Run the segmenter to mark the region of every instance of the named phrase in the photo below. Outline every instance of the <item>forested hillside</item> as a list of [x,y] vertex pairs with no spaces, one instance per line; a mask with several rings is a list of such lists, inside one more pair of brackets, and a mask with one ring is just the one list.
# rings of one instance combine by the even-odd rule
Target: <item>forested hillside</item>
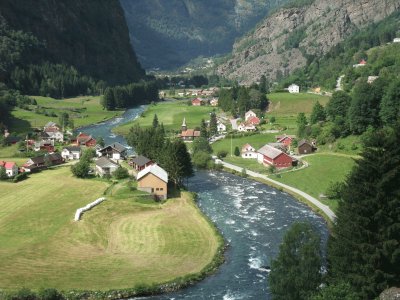
[[114,84],[121,84],[136,81],[144,75],[130,44],[128,31],[124,17],[123,11],[118,0],[88,0],[84,1],[74,0],[60,0],[56,1],[40,0],[35,1],[13,0],[1,0],[0,5],[0,13],[12,30],[28,32],[39,42],[35,52],[29,54],[24,61],[25,66],[28,63],[39,64],[45,61],[52,63],[59,63],[72,66],[85,75]]
[[125,12],[132,41],[141,63],[146,68],[160,67],[165,69],[179,66],[200,55],[207,56],[229,52],[235,39],[250,29],[267,14],[270,9],[289,1],[287,0],[273,0],[269,1],[255,0],[204,0],[200,1],[190,0],[171,0],[167,1],[149,0],[120,0]]

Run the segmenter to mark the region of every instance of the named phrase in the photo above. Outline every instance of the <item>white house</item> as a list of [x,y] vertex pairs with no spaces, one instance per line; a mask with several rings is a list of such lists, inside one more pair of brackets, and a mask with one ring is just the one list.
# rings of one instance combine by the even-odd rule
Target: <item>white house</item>
[[47,134],[49,139],[51,139],[55,141],[62,142],[64,141],[64,134],[62,132],[58,131],[46,131],[46,135]]
[[17,175],[18,173],[18,167],[15,162],[10,162],[0,161],[0,167],[1,167],[5,168],[7,176],[9,177],[13,177]]
[[400,38],[394,38],[393,43],[400,43]]
[[237,127],[239,128],[237,128],[239,132],[246,132],[255,131],[256,129],[256,127],[252,124],[248,124],[242,123]]
[[257,113],[255,113],[251,110],[249,110],[249,111],[245,113],[245,121],[246,121],[251,118],[254,117],[258,116],[255,114]]
[[257,159],[257,153],[255,149],[249,144],[245,144],[242,148],[241,153],[241,157],[247,159]]
[[218,132],[226,132],[226,125],[219,121],[217,125],[217,128]]
[[81,148],[78,146],[73,146],[69,147],[66,147],[62,150],[61,155],[64,159],[73,160],[79,160],[81,155]]
[[295,84],[291,84],[288,88],[289,93],[299,93],[300,89],[300,87],[299,86]]

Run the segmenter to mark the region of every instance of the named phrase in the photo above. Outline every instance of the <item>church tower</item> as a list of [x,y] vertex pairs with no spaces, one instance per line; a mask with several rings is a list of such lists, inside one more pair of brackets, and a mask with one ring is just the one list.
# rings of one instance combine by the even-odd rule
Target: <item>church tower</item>
[[181,128],[182,133],[183,131],[187,131],[186,119],[184,117],[183,122]]

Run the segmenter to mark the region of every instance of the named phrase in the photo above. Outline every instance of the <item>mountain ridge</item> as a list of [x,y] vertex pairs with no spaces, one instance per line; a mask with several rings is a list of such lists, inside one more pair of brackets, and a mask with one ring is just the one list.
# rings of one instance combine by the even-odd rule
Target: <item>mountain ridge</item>
[[317,56],[322,56],[356,30],[383,19],[400,9],[400,0],[365,0],[361,1],[347,0],[333,1],[323,0],[317,0],[312,3],[302,7],[283,8],[269,16],[260,23],[257,28],[239,40],[234,44],[231,56],[227,61],[218,66],[217,73],[228,78],[237,80],[244,84],[250,84],[257,81],[263,74],[271,81],[278,80],[293,73],[297,69],[305,66],[310,58]]

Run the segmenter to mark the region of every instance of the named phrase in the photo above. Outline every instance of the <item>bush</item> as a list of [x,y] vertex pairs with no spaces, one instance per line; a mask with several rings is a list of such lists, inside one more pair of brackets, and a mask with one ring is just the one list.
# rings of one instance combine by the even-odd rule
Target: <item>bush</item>
[[85,160],[83,160],[79,162],[72,166],[71,165],[71,170],[74,176],[78,177],[79,178],[87,178],[89,173],[90,167],[89,163]]
[[225,158],[228,154],[228,152],[224,150],[220,150],[219,152],[218,150],[217,157],[220,159]]
[[238,146],[236,146],[234,151],[234,155],[236,156],[240,156],[240,151]]
[[206,169],[209,165],[209,161],[213,160],[212,159],[209,153],[203,151],[199,151],[195,153],[194,154],[192,159],[194,165],[199,168]]
[[61,293],[59,293],[56,289],[50,288],[46,288],[48,289],[40,289],[38,293],[38,298],[41,300],[60,300],[64,299],[64,298]]
[[15,183],[26,179],[28,178],[28,174],[25,172],[21,173],[20,173],[14,177],[13,182],[15,182]]
[[344,183],[342,182],[331,182],[326,191],[326,196],[330,199],[337,199],[341,198],[341,194],[344,187]]
[[119,166],[115,172],[114,171],[113,176],[117,179],[123,179],[129,177],[129,174],[127,169],[121,166]]

